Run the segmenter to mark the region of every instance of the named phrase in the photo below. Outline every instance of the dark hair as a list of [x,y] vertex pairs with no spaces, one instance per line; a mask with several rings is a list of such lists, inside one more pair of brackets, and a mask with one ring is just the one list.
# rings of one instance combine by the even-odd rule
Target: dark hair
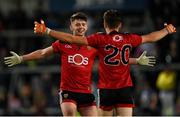
[[77,19],[83,20],[87,22],[87,15],[86,14],[81,12],[76,12],[78,13],[73,14],[70,19],[71,23],[72,22]]
[[120,13],[116,10],[107,10],[104,14],[103,18],[104,18],[105,21],[108,26],[108,27],[112,29],[112,28],[116,28],[118,25],[119,27],[119,25],[122,21]]

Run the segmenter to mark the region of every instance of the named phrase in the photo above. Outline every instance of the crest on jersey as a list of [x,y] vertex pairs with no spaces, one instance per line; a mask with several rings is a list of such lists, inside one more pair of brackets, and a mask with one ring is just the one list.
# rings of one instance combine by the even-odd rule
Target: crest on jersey
[[64,94],[63,97],[66,98],[68,97],[68,94]]
[[116,42],[124,40],[123,39],[123,37],[119,35],[114,35],[113,37],[113,41],[117,41]]
[[67,44],[66,43],[65,48],[72,48],[72,46]]

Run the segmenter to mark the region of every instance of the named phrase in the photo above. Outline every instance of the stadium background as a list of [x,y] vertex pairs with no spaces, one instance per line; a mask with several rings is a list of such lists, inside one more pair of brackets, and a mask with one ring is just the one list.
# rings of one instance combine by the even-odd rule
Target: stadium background
[[[0,115],[61,115],[58,102],[58,95],[60,71],[60,67],[59,54],[42,60],[26,62],[11,68],[4,65],[3,58],[10,55],[9,52],[11,50],[16,52],[21,55],[43,48],[50,46],[56,39],[51,39],[45,36],[38,36],[33,34],[34,20],[44,19],[48,27],[59,30],[69,32],[69,18],[74,12],[81,11],[87,13],[89,18],[89,30],[87,34],[90,34],[99,31],[103,31],[102,18],[103,12],[109,9],[117,9],[122,12],[123,22],[123,31],[128,32],[132,32],[140,34],[145,34],[162,28],[164,22],[171,23],[177,27],[177,33],[166,37],[162,40],[156,43],[146,44],[140,46],[134,49],[131,56],[136,57],[140,55],[145,50],[147,50],[149,55],[154,55],[157,59],[157,63],[155,67],[149,67],[133,65],[131,67],[132,78],[135,85],[134,87],[135,99],[137,106],[134,111],[134,115],[180,115],[180,85],[179,74],[180,68],[179,47],[180,43],[179,39],[180,35],[179,31],[180,19],[180,14],[177,12],[180,11],[180,0],[0,0],[0,78]],[[173,100],[173,104],[168,104],[165,109],[167,110],[163,112],[163,104],[167,102],[162,101],[159,94],[164,91],[165,92],[169,92],[170,96],[174,96]],[[166,81],[162,81],[164,87],[158,88],[156,84],[160,74],[164,79],[169,78],[170,82],[170,89],[165,86]],[[95,85],[97,82],[97,60],[93,70],[93,79]],[[170,75],[165,75],[167,73]]]

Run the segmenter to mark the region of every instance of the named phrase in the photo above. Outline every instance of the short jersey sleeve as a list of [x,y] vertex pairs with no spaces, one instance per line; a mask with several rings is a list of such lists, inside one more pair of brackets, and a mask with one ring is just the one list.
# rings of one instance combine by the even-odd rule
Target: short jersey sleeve
[[130,34],[130,42],[133,47],[135,47],[141,44],[142,42],[142,37],[140,35],[134,34]]
[[62,46],[60,42],[59,41],[55,41],[57,42],[52,43],[52,46],[55,53],[57,53],[61,52],[62,48]]
[[88,42],[88,45],[94,47],[98,45],[98,43],[99,39],[98,41],[99,35],[97,34],[94,34],[90,35],[86,37]]

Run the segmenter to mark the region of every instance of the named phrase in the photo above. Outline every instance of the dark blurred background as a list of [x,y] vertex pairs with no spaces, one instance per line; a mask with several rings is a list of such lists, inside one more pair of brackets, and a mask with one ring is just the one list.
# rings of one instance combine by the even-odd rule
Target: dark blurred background
[[[44,19],[47,26],[53,29],[69,32],[69,17],[74,13],[80,11],[84,12],[88,15],[89,21],[89,29],[87,35],[99,31],[103,31],[103,24],[102,20],[103,12],[109,9],[117,9],[122,13],[123,23],[123,27],[122,32],[126,32],[144,34],[157,30],[162,29],[165,22],[173,24],[177,29],[177,34],[169,35],[156,43],[149,43],[141,45],[132,51],[132,57],[137,57],[145,50],[151,55],[156,56],[157,62],[156,67],[149,67],[134,65],[132,65],[131,70],[132,77],[134,84],[135,101],[137,106],[134,111],[134,115],[142,116],[143,115],[180,115],[180,82],[179,78],[180,70],[180,62],[179,51],[180,40],[179,42],[180,35],[179,31],[180,19],[180,14],[177,12],[180,11],[180,0],[0,0],[0,79],[0,115],[62,115],[59,106],[58,94],[60,78],[60,61],[59,59],[60,55],[56,55],[42,60],[26,62],[11,68],[4,65],[3,60],[4,56],[10,56],[9,51],[13,51],[19,54],[19,55],[26,54],[33,51],[50,46],[55,40],[45,36],[38,36],[33,33],[34,24],[34,20]],[[93,86],[95,87],[98,78],[97,65],[98,61],[96,60],[93,71]],[[96,88],[93,89],[96,96]]]

